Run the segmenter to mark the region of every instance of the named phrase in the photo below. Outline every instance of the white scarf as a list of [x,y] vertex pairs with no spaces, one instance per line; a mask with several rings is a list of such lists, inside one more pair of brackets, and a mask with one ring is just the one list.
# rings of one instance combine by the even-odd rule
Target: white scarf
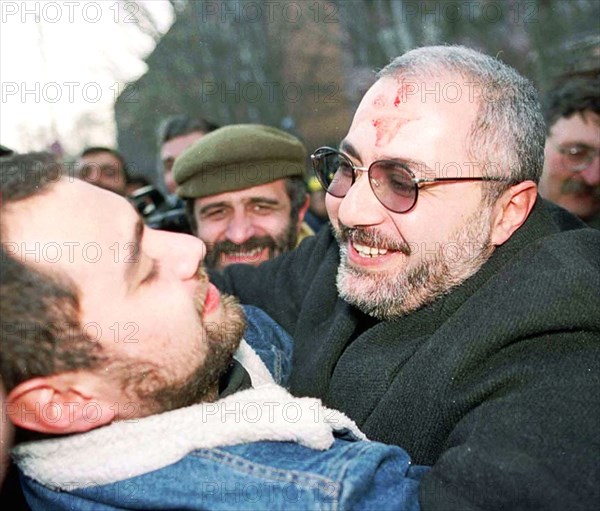
[[13,458],[25,475],[50,488],[68,491],[78,488],[108,484],[141,475],[175,463],[194,450],[221,447],[260,441],[291,441],[313,449],[322,450],[329,448],[334,442],[333,431],[349,432],[359,439],[367,439],[354,423],[340,412],[324,407],[318,398],[297,398],[275,383],[264,363],[249,345],[243,340],[235,356],[249,373],[253,388],[235,393],[213,403],[203,403],[139,419],[116,422],[89,432],[61,438],[25,443],[12,450]]

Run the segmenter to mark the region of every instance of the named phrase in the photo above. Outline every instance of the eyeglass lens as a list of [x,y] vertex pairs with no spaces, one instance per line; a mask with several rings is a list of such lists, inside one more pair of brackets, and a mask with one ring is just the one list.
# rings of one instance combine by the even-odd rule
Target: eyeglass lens
[[559,147],[559,151],[563,158],[566,166],[572,171],[576,172],[581,171],[587,168],[593,160],[596,155],[600,152],[595,148],[579,144],[566,147]]
[[[405,212],[412,208],[416,200],[418,189],[413,180],[413,176],[400,164],[390,161],[377,161],[369,169],[369,178],[371,187],[376,197],[385,207],[394,212],[400,213]],[[316,152],[313,159],[313,165],[316,175],[327,192],[336,197],[341,198],[345,196],[354,182],[354,172],[352,164],[345,156],[332,150],[322,150]]]

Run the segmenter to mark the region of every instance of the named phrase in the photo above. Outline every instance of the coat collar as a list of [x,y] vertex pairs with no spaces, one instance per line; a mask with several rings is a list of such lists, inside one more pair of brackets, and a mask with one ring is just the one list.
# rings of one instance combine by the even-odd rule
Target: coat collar
[[[264,363],[243,340],[236,356],[250,374],[254,388],[239,392],[212,403],[204,403],[139,419],[116,422],[86,433],[53,439],[21,444],[12,451],[13,458],[23,473],[50,488],[71,491],[77,488],[109,484],[156,470],[177,462],[194,450],[214,448],[261,441],[282,441],[295,442],[314,449],[325,450],[333,444],[335,431],[348,432],[355,438],[366,439],[354,423],[343,414],[323,407],[320,400],[312,398],[295,398],[283,388],[275,384]],[[287,419],[290,406],[299,419],[294,422]]]

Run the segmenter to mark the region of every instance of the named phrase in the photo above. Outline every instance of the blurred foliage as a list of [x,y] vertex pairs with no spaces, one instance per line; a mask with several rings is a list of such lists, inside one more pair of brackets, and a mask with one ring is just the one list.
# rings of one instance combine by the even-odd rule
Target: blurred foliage
[[[176,15],[172,27],[158,42],[154,51],[147,59],[148,73],[125,89],[115,105],[119,147],[138,168],[151,176],[157,160],[156,127],[164,116],[181,113],[208,118],[216,123],[259,122],[282,127],[302,137],[310,150],[324,143],[335,144],[345,134],[358,101],[373,80],[373,72],[384,66],[394,57],[416,46],[435,44],[463,44],[497,56],[534,80],[541,90],[545,90],[555,77],[567,70],[598,68],[600,56],[590,51],[591,47],[599,48],[600,38],[600,0],[279,0],[272,2],[257,0],[169,0]],[[155,35],[155,28],[149,15],[140,29]]]

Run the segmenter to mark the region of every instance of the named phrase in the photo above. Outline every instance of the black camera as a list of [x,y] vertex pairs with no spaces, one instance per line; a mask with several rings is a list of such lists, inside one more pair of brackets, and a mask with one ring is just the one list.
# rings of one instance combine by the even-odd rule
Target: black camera
[[185,209],[185,203],[180,199],[174,196],[167,197],[152,185],[141,187],[128,197],[129,198],[143,218],[146,225],[152,228],[156,229],[189,234],[193,234],[188,220]]

